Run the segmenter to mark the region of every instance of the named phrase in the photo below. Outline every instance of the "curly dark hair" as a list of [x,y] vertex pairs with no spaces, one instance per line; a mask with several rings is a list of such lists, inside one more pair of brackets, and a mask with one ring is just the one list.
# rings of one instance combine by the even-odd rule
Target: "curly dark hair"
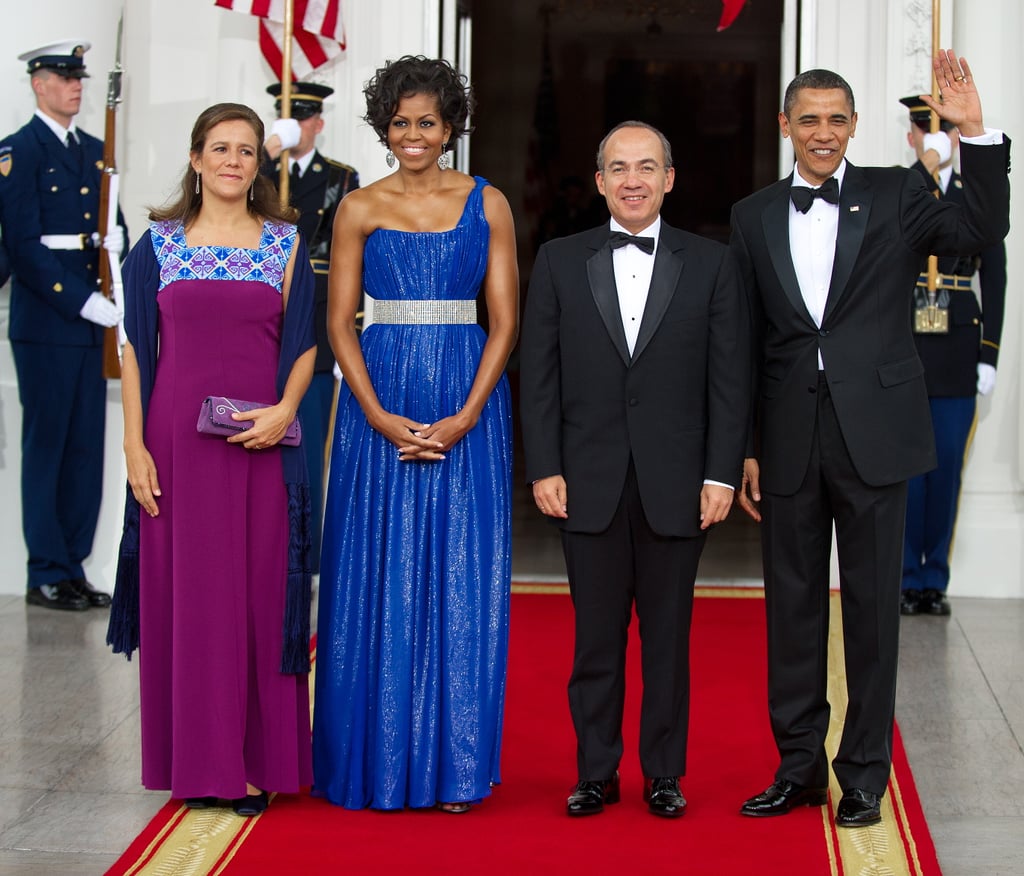
[[402,98],[418,94],[434,95],[438,100],[442,121],[451,126],[450,144],[471,130],[467,123],[475,103],[471,87],[466,77],[445,60],[406,55],[379,68],[364,88],[367,110],[364,119],[376,132],[381,143],[386,146],[388,128]]
[[[240,120],[248,123],[254,132],[259,150],[258,165],[262,165],[266,157],[263,148],[265,133],[263,122],[253,109],[245,105],[233,103],[219,103],[208,108],[201,113],[194,124],[191,137],[190,155],[196,155],[202,152],[210,131],[221,122]],[[160,208],[151,208],[149,215],[150,221],[164,221],[177,220],[187,226],[199,213],[202,203],[202,194],[196,192],[197,175],[189,162],[181,181],[181,189],[177,198]],[[246,201],[249,214],[277,221],[296,222],[299,212],[291,207],[281,207],[277,191],[273,184],[259,172],[253,184],[253,197]]]

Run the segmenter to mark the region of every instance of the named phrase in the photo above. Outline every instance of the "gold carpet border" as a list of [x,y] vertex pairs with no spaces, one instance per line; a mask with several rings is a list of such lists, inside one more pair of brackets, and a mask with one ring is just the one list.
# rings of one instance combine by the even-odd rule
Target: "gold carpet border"
[[[832,824],[836,807],[843,793],[833,774],[830,779],[830,802],[831,818],[823,809],[823,820],[830,861],[841,860],[844,876],[921,876],[922,872],[911,826],[907,819],[902,793],[896,777],[893,773],[881,806],[882,822],[876,825],[856,828],[834,828]],[[831,707],[831,717],[826,742],[826,750],[830,759],[834,758],[838,748],[848,703],[846,681],[840,593],[833,590],[830,595],[830,626],[828,642],[828,674],[827,697]]]
[[149,863],[150,857],[156,848],[160,846],[165,840],[168,834],[173,832],[181,818],[183,807],[177,811],[173,818],[169,819],[142,853],[133,865],[125,871],[125,876],[133,876],[138,873],[142,872],[141,867]]
[[190,809],[182,805],[140,857],[126,872],[125,876],[144,874],[153,876],[219,876],[228,865],[261,816],[243,817],[226,808]]

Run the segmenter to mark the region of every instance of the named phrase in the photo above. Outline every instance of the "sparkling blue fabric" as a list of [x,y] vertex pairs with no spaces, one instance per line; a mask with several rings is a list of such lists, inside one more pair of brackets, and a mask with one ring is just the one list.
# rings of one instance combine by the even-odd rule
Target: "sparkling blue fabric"
[[[360,407],[343,382],[340,392],[328,487],[321,566],[314,717],[314,792],[348,808],[428,807],[440,802],[480,800],[498,781],[507,652],[510,577],[511,416],[508,386],[504,376],[492,393],[476,426],[438,463],[399,462],[397,448],[369,426]],[[362,351],[376,392],[385,409],[428,423],[457,412],[469,393],[486,339],[479,325],[372,325],[362,331]],[[486,180],[478,178],[456,229],[421,234],[379,229],[367,239],[364,255],[364,289],[376,299],[476,299],[486,269],[489,238],[481,194]]]

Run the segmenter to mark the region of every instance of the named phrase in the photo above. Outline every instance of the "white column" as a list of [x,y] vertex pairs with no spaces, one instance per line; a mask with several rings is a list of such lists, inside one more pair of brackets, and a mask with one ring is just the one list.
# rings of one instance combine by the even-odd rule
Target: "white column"
[[[1022,437],[1024,418],[1021,402],[1021,348],[1024,337],[1024,308],[1021,297],[1024,262],[1024,204],[1018,190],[1011,199],[1011,231],[1006,241],[1008,281],[1006,307],[995,393],[979,401],[977,430],[966,468],[952,564],[951,593],[958,595],[1009,596],[1024,597],[1024,490]],[[953,20],[955,50],[969,61],[982,96],[986,125],[1003,129],[1019,143],[1024,135],[1024,73],[1019,62],[1019,48],[1024,32],[1024,15],[1019,4],[1010,0],[975,0],[957,5]]]

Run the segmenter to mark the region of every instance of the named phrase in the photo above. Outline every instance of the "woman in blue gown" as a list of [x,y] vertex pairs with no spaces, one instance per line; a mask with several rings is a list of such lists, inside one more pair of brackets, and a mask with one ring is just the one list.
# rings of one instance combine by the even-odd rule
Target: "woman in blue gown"
[[[505,364],[517,338],[518,283],[513,222],[506,198],[484,180],[449,169],[448,147],[465,132],[472,98],[466,80],[445,61],[406,56],[381,68],[366,86],[367,116],[397,171],[348,195],[340,205],[334,227],[328,320],[332,346],[343,373],[328,486],[321,567],[313,735],[315,792],[348,808],[436,807],[462,813],[500,781],[499,759],[507,657],[510,565],[511,419]],[[358,338],[354,321],[365,294],[372,299],[372,321]],[[481,291],[486,305],[488,332],[477,323],[476,302]]]

